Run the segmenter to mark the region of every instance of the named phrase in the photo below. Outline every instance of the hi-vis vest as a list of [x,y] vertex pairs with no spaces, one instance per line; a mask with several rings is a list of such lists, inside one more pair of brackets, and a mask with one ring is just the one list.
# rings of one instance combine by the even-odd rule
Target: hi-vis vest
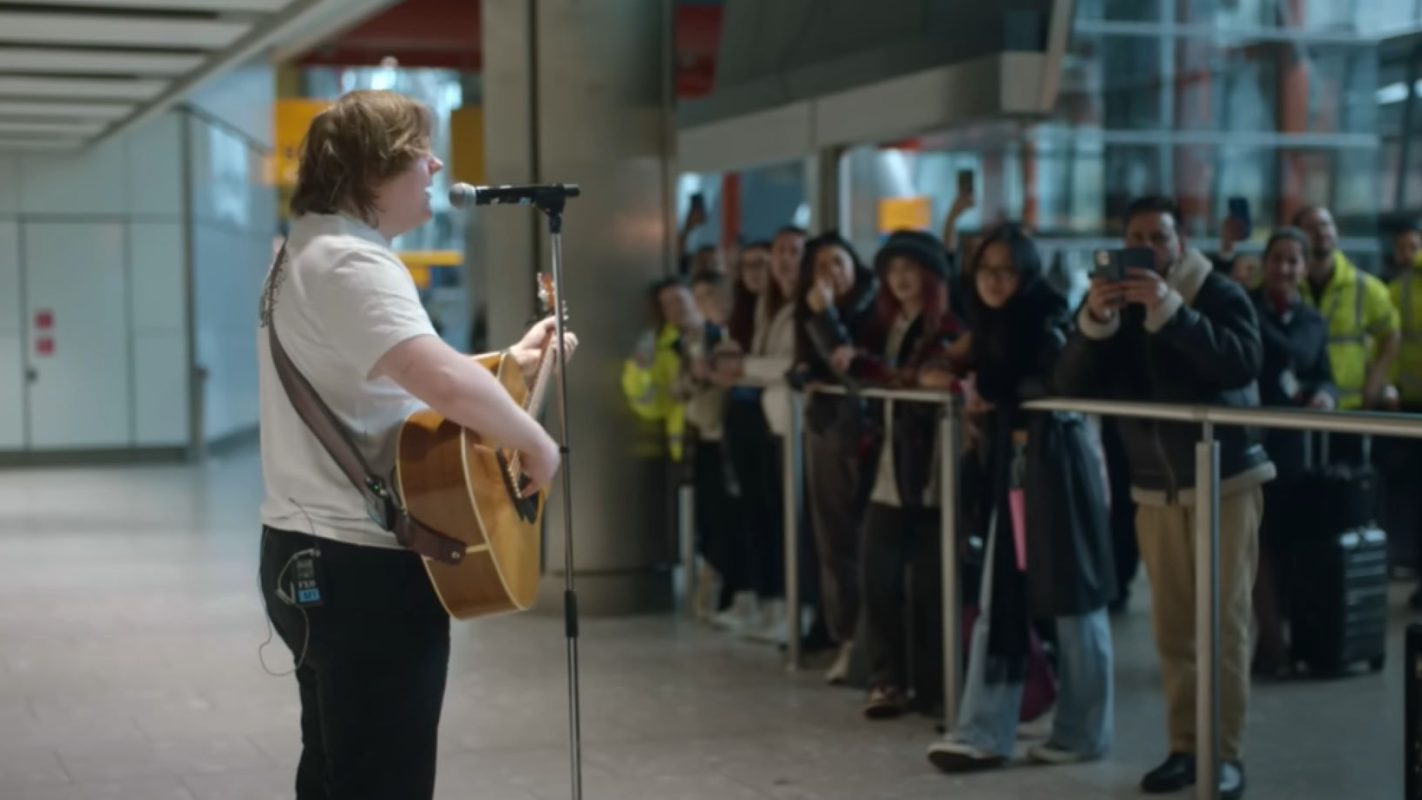
[[1422,259],[1403,275],[1395,279],[1390,286],[1392,300],[1401,317],[1402,342],[1399,355],[1394,365],[1393,373],[1402,401],[1411,406],[1422,405],[1422,274]]
[[675,326],[667,325],[658,333],[654,358],[650,368],[644,368],[630,358],[623,364],[622,387],[632,409],[638,418],[649,425],[648,435],[654,425],[658,441],[640,441],[636,448],[638,456],[651,457],[667,453],[675,460],[680,461],[683,455],[685,423],[685,406],[675,398],[674,390],[682,365],[676,346],[681,334]]
[[1305,302],[1319,311],[1328,324],[1329,336],[1328,351],[1335,384],[1339,390],[1339,409],[1344,410],[1359,410],[1363,404],[1363,392],[1375,342],[1379,338],[1396,331],[1399,325],[1397,313],[1386,285],[1376,278],[1360,270],[1340,252],[1336,252],[1333,274],[1321,297],[1316,300],[1310,286],[1303,286],[1301,293]]

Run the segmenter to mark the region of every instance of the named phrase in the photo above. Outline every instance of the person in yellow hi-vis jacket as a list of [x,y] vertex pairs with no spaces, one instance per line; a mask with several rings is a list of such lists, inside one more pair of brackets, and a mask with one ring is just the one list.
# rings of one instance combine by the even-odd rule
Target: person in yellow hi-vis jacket
[[1400,316],[1401,342],[1398,356],[1392,372],[1399,394],[1398,403],[1403,410],[1422,413],[1422,254],[1414,255],[1410,264],[1400,268],[1390,287],[1392,301]]
[[622,388],[635,415],[649,427],[637,446],[637,455],[651,457],[665,454],[675,461],[680,461],[684,452],[685,406],[675,391],[683,364],[681,349],[684,332],[701,324],[691,292],[682,281],[672,278],[655,283],[651,291],[658,328],[644,333],[632,355],[623,365]]
[[[1398,393],[1394,405],[1396,409],[1411,413],[1422,413],[1422,253],[1418,253],[1421,236],[1416,226],[1409,226],[1394,235],[1394,267],[1396,274],[1390,285],[1392,300],[1400,315],[1402,343],[1392,374]],[[1422,475],[1422,448],[1416,440],[1387,439],[1380,442],[1379,463],[1385,470],[1382,521],[1392,543],[1393,562],[1406,564],[1409,544],[1413,562],[1422,563],[1422,542],[1418,538],[1422,525],[1422,502],[1410,489]],[[1422,609],[1422,588],[1412,595],[1412,607]],[[1406,487],[1401,491],[1386,491],[1391,486]]]
[[[1308,234],[1311,249],[1303,295],[1305,301],[1320,312],[1328,324],[1330,364],[1339,393],[1339,409],[1347,410],[1380,408],[1387,403],[1391,367],[1398,354],[1401,341],[1399,317],[1387,287],[1382,281],[1357,267],[1338,249],[1338,232],[1331,213],[1323,207],[1305,207],[1294,216],[1294,224]],[[1334,452],[1345,459],[1355,459],[1361,455],[1361,445],[1353,437],[1335,437]]]

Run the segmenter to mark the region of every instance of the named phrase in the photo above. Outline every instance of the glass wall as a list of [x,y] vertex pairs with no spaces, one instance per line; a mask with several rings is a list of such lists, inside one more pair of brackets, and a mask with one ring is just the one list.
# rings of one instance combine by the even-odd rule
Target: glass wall
[[[1381,266],[1380,217],[1393,210],[1401,161],[1401,116],[1406,94],[1406,66],[1381,57],[1380,37],[1422,19],[1419,0],[1078,0],[1071,45],[1063,67],[1063,88],[1055,114],[1046,121],[986,125],[923,137],[908,147],[861,147],[849,153],[855,241],[866,245],[880,235],[874,209],[883,198],[923,197],[932,204],[931,227],[938,233],[956,194],[956,170],[972,169],[976,176],[976,208],[960,222],[969,231],[1001,219],[1023,219],[1052,247],[1087,250],[1120,236],[1120,215],[1131,198],[1147,193],[1168,194],[1180,202],[1185,229],[1201,247],[1214,247],[1231,196],[1247,198],[1255,223],[1254,246],[1305,204],[1323,204],[1335,210],[1347,250],[1373,269]],[[1410,203],[1422,206],[1422,178],[1408,178]]]

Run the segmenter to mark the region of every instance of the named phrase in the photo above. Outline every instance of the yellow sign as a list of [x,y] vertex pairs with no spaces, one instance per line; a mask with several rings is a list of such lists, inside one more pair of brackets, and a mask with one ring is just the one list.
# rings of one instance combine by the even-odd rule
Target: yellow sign
[[278,187],[293,188],[297,181],[300,146],[315,116],[331,105],[331,101],[299,98],[284,98],[276,101],[274,109],[274,125],[275,143],[269,180]]
[[915,230],[928,230],[931,225],[931,198],[924,196],[903,198],[885,198],[878,201],[878,229],[880,234],[888,234],[894,231],[906,229]]
[[431,280],[431,270],[436,267],[457,267],[463,263],[463,254],[456,250],[432,250],[428,251],[399,251],[397,254],[408,268],[418,288],[423,289],[429,288]]
[[479,185],[486,183],[485,158],[485,133],[482,106],[471,106],[454,110],[450,116],[450,162],[448,166],[452,180]]

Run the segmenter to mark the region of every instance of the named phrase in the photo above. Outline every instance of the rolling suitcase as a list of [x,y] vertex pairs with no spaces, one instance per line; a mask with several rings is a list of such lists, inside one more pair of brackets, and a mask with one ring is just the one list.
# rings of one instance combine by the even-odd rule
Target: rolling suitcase
[[1327,466],[1312,469],[1301,481],[1301,491],[1313,493],[1300,496],[1304,506],[1314,506],[1321,497],[1328,497],[1328,508],[1295,515],[1294,540],[1290,543],[1291,645],[1293,659],[1317,675],[1340,675],[1357,663],[1365,663],[1374,671],[1382,670],[1386,656],[1388,562],[1387,535],[1376,524],[1376,506],[1371,469]]

